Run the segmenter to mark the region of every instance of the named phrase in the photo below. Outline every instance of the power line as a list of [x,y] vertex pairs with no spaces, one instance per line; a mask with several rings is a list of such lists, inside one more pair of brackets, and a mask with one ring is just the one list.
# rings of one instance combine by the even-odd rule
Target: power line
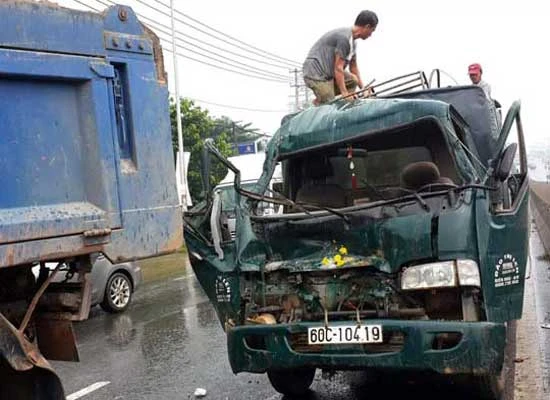
[[[252,61],[270,66],[274,68],[285,69],[283,70],[288,70],[288,66],[280,65],[273,64],[273,63],[258,59],[226,49],[223,48],[190,35],[176,29],[175,32],[182,36],[193,40],[197,42],[205,45],[210,46],[215,49],[221,51]],[[148,17],[141,15],[140,18],[150,21],[150,22],[164,27],[165,25],[159,23],[155,21]]]
[[[175,12],[194,22],[211,30],[217,33],[224,35],[230,39],[266,54],[277,58],[285,61],[293,65],[299,65],[299,63],[293,60],[279,56],[275,54],[266,51],[262,49],[258,48],[232,36],[218,30],[190,16],[180,11],[175,10]],[[162,5],[168,8],[170,8],[168,5],[159,0],[153,0],[154,2]]]
[[[175,53],[184,58],[215,68],[223,70],[241,75],[272,82],[283,83],[289,83],[282,80],[263,77],[229,69],[224,67],[196,59],[179,52]],[[165,39],[161,39],[169,44],[172,42]],[[171,50],[165,48],[164,50],[171,53],[173,52]]]
[[[288,79],[286,76],[269,71],[254,67],[250,67],[243,63],[237,60],[221,55],[214,53],[202,47],[185,40],[178,37],[177,40],[184,43],[197,48],[208,53],[212,54],[216,57],[229,61],[229,65],[238,68],[251,72],[265,75],[269,77],[276,78],[287,81]],[[220,60],[191,49],[181,45],[176,45],[180,48],[212,60],[216,61],[220,61]],[[150,25],[153,30],[156,30],[170,36],[172,35],[161,28],[159,28],[154,26],[149,22]],[[140,18],[145,18],[141,15]],[[237,65],[230,63],[235,63],[239,65]]]
[[[185,17],[195,22],[207,27],[213,31],[218,33],[258,51],[251,50],[222,38],[215,35],[200,28],[194,26],[186,22],[179,18],[173,18],[177,21],[180,22],[193,29],[206,35],[240,49],[269,59],[289,65],[293,68],[299,65],[299,63],[272,54],[268,52],[247,44],[222,32],[208,26],[183,13],[179,10],[175,10],[176,13]],[[156,9],[141,0],[135,0],[135,1],[164,15],[170,17],[169,13]],[[155,2],[169,8],[167,5],[157,0],[152,0]],[[264,53],[264,54],[257,52],[259,51]]]
[[[176,54],[187,59],[215,68],[229,72],[235,73],[240,75],[277,83],[288,83],[286,77],[267,71],[269,74],[264,73],[260,70],[256,71],[248,68],[231,65],[232,67],[251,72],[249,73],[238,71],[191,57],[180,52],[177,52]],[[221,61],[193,51],[176,43],[176,46],[185,50],[214,61]],[[101,0],[95,0],[99,3],[107,7],[111,5]],[[91,9],[92,7],[77,0],[72,0]],[[172,44],[172,40],[164,39],[166,38],[158,37],[163,41]],[[172,53],[172,51],[164,47],[163,50]],[[171,36],[171,34],[161,30],[165,34]]]
[[99,13],[102,11],[98,9],[85,3],[78,0],[71,0],[81,5],[82,6],[92,10]]
[[[247,65],[237,60],[221,55],[214,53],[200,46],[180,38],[177,38],[177,40],[198,48],[215,56],[214,57],[188,48],[176,43],[176,46],[184,50],[213,61],[220,62],[225,62],[228,66],[239,69],[268,78],[275,79],[281,82],[288,82],[288,78],[286,76],[270,71]],[[136,13],[141,18],[149,21],[153,21],[154,24],[162,26],[164,28],[168,29],[165,25],[158,23],[147,17]],[[171,33],[161,28],[156,27],[152,27],[153,29],[163,33],[171,37]],[[101,0],[95,0],[99,3],[107,7],[114,3],[110,0],[106,0],[108,4]],[[171,44],[173,40],[169,39],[161,38]],[[221,61],[220,58],[225,60],[227,61]]]
[[217,103],[199,99],[197,98],[190,97],[191,100],[201,103],[203,103],[220,107],[225,108],[241,110],[248,111],[256,112],[277,113],[285,113],[288,111],[284,110],[266,109],[262,109],[243,107],[235,106],[224,104]]
[[[175,9],[175,12],[187,18],[229,38],[243,44],[284,61],[280,61],[271,57],[255,52],[219,38],[211,34],[193,26],[178,18],[173,18],[177,21],[189,26],[189,27],[214,38],[243,50],[271,60],[278,63],[286,64],[286,66],[282,65],[278,65],[241,54],[223,48],[197,38],[180,31],[176,30],[177,33],[181,35],[224,52],[244,58],[248,60],[264,64],[275,68],[288,69],[288,65],[294,67],[300,64],[295,61],[278,56],[248,44],[207,25]],[[172,17],[168,13],[158,10],[139,0],[135,0],[135,1],[168,17]],[[78,0],[72,0],[81,5],[97,12],[103,11]],[[149,20],[158,25],[165,27],[167,26],[157,22],[145,16],[140,15],[141,18]],[[110,5],[100,0],[95,0],[99,3],[106,7],[116,4],[109,0]],[[154,1],[164,6],[169,8],[169,6],[157,0]]]

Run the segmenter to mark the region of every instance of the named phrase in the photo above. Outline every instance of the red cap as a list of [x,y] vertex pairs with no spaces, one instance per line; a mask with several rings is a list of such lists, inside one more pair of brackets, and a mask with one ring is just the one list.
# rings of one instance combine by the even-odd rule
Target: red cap
[[475,63],[470,65],[469,65],[468,69],[468,73],[471,74],[476,74],[481,72],[481,65],[477,63]]

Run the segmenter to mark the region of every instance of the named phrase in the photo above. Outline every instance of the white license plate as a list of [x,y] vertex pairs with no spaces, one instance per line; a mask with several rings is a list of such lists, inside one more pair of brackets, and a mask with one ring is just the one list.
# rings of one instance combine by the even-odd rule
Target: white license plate
[[335,344],[358,343],[382,343],[383,339],[381,325],[348,325],[344,326],[322,327],[316,327],[308,328],[308,344],[312,345],[317,344]]

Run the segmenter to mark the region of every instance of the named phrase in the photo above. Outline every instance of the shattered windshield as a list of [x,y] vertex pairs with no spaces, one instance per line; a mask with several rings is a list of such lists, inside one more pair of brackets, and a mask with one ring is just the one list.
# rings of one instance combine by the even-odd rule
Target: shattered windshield
[[318,148],[302,151],[283,160],[284,183],[282,195],[290,203],[285,206],[285,213],[302,213],[306,210],[315,210],[324,209],[332,213],[337,209],[413,196],[422,203],[419,193],[458,187],[472,181],[457,164],[456,150],[450,147],[439,124],[431,119],[394,130],[356,137],[347,142],[331,144]]

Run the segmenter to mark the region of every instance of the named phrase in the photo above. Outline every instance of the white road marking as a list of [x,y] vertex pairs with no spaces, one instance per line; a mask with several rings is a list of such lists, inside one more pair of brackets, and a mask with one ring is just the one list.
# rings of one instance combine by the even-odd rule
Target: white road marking
[[66,399],[67,400],[75,400],[87,395],[88,394],[105,386],[109,384],[111,382],[107,381],[100,381],[102,382],[97,382],[89,386],[69,395]]
[[280,394],[276,394],[276,395],[271,396],[265,400],[274,400],[280,398],[281,396]]

